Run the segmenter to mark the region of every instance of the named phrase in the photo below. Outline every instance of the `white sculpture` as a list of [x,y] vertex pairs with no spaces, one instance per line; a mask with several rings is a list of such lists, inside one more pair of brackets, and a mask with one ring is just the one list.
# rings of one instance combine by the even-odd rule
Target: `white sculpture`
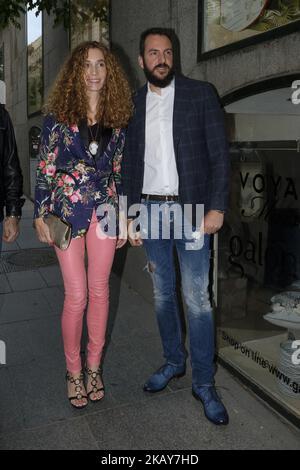
[[268,313],[264,315],[264,319],[275,325],[286,328],[289,330],[300,330],[300,292],[291,291],[287,291],[280,294],[276,295],[271,298],[272,306],[272,312]]

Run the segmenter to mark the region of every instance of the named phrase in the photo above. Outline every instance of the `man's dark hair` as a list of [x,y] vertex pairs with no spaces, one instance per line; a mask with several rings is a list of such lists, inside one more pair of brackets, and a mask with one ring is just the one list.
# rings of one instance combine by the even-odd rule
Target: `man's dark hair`
[[172,45],[173,48],[174,46],[174,34],[172,30],[167,28],[157,27],[154,28],[151,28],[146,30],[141,34],[140,41],[140,54],[143,58],[144,56],[145,48],[145,44],[147,37],[151,35],[155,35],[166,36],[171,41]]

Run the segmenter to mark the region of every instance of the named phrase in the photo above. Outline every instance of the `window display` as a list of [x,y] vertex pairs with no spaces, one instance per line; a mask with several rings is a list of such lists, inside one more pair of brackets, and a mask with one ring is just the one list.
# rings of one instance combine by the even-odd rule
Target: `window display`
[[296,344],[300,339],[300,178],[299,155],[295,143],[278,146],[275,141],[248,145],[240,144],[232,149],[232,170],[230,208],[226,216],[225,225],[219,235],[218,308],[219,355],[223,360],[236,369],[296,417],[300,418],[300,368]]
[[[80,42],[93,40],[98,41],[107,46],[109,45],[109,0],[95,0],[88,5],[85,0],[72,0],[70,37],[71,49],[72,51]],[[91,19],[96,12],[98,19]]]

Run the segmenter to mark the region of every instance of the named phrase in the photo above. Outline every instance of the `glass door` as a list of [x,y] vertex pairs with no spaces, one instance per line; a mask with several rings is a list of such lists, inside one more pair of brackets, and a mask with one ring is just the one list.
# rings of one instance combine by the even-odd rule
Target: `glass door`
[[214,271],[217,282],[217,320],[219,357],[258,387],[295,417],[300,418],[300,154],[299,145],[294,142],[266,142],[234,143],[231,148],[231,180],[230,207],[226,216],[225,225],[218,237],[218,254],[217,261],[218,269]]

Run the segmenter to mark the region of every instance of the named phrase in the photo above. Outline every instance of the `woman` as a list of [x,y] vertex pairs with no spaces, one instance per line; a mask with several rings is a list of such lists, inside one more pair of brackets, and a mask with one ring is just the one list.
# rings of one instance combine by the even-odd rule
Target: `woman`
[[[126,127],[132,111],[131,94],[128,83],[116,59],[108,49],[97,42],[84,42],[75,49],[63,67],[48,101],[41,139],[40,158],[37,170],[35,205],[35,225],[39,240],[52,245],[49,229],[43,218],[50,213],[54,213],[72,225],[72,240],[66,251],[55,248],[64,280],[65,296],[62,318],[62,329],[67,368],[68,398],[75,408],[85,408],[89,399],[94,402],[101,400],[104,395],[100,366],[105,337],[109,305],[109,278],[116,248],[120,248],[127,242],[117,237],[103,236],[104,232],[99,233],[99,221],[103,219],[99,214],[100,206],[118,208],[118,196],[121,192],[120,166],[124,144]],[[86,365],[87,384],[84,384],[80,352],[83,316],[88,297],[87,313],[88,339]],[[85,246],[88,254],[88,270],[85,269]]]

